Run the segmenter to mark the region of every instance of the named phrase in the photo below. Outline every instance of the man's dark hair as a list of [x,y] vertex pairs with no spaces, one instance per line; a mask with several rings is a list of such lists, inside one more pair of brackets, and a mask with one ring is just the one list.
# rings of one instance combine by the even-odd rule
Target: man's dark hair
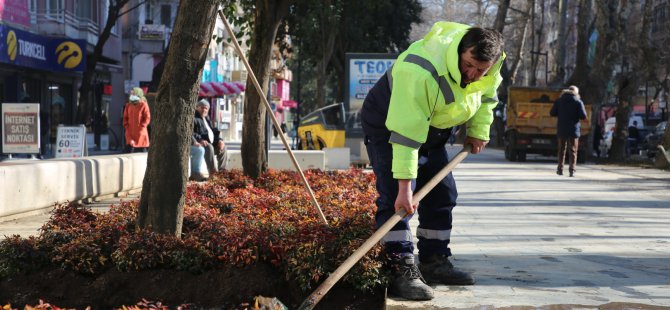
[[476,27],[471,27],[466,33],[459,44],[458,53],[461,54],[471,47],[474,47],[471,52],[476,60],[488,62],[488,61],[497,60],[502,53],[504,44],[502,35],[498,31],[491,29],[487,29]]

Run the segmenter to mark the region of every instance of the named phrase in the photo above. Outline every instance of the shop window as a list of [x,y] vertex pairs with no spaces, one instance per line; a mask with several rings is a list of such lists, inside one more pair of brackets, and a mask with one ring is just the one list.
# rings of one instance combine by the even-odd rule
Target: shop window
[[144,24],[153,24],[153,7],[152,2],[154,1],[148,0],[143,4],[144,8],[140,13],[144,15],[139,17],[143,17],[145,18],[140,18],[140,20],[144,20]]
[[63,8],[63,0],[46,0],[45,16],[50,19],[54,19],[59,21],[63,21],[64,19]]
[[171,27],[172,21],[172,9],[171,5],[161,5],[160,15],[161,17],[161,24],[162,24],[167,27]]
[[29,78],[25,78],[21,80],[20,85],[18,100],[22,103],[39,103],[41,96],[40,88],[41,88],[40,81],[36,79]]
[[72,123],[73,106],[72,105],[72,86],[68,84],[56,83],[47,83],[47,92],[45,98],[46,102],[40,106],[45,111],[46,116],[42,123],[44,128],[48,128],[48,130],[43,138],[44,141],[50,141],[51,143],[55,143],[57,131],[57,127],[60,125],[68,125]]
[[28,5],[29,13],[30,17],[30,21],[32,25],[36,24],[37,23],[36,19],[37,13],[37,0],[29,0]]
[[84,0],[80,0],[76,3],[77,5],[76,10],[77,16],[81,19],[92,20],[92,9],[91,5],[92,5],[91,1]]

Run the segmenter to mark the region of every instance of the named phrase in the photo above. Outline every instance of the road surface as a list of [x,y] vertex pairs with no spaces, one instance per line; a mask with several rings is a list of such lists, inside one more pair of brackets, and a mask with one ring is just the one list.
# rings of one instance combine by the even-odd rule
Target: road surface
[[[540,307],[550,305],[582,305],[586,308],[619,302],[624,303],[624,308],[636,303],[651,306],[670,306],[670,171],[601,165],[579,165],[574,178],[556,175],[555,159],[529,155],[527,163],[505,162],[502,150],[487,149],[483,154],[471,155],[453,172],[459,187],[459,204],[454,210],[454,223],[451,236],[451,247],[457,267],[472,272],[478,283],[474,286],[434,286],[436,299],[425,302],[410,302],[391,297],[387,302],[388,309],[428,309],[514,307]],[[411,220],[415,230],[419,223],[416,217]],[[458,151],[455,147],[448,150],[452,156]]]

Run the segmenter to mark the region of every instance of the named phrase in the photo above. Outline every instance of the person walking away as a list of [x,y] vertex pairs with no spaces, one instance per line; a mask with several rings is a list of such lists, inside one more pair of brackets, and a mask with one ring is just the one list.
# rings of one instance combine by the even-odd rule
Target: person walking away
[[[445,147],[453,127],[460,125],[468,134],[463,144],[471,144],[473,155],[481,152],[489,140],[489,129],[493,119],[493,110],[498,103],[496,91],[502,80],[500,69],[504,57],[502,35],[496,31],[449,22],[437,22],[423,39],[415,42],[399,56],[394,64],[376,83],[365,98],[361,112],[366,147],[376,178],[377,199],[376,226],[380,228],[398,209],[404,209],[408,215],[385,235],[382,241],[389,256],[393,274],[389,286],[389,293],[410,300],[428,300],[433,298],[433,289],[426,283],[436,283],[450,285],[472,285],[475,281],[471,275],[455,268],[448,258],[452,254],[449,246],[452,227],[452,209],[456,206],[457,190],[455,180],[450,172],[418,205],[412,205],[413,191],[420,189],[450,161]],[[419,225],[416,234],[418,238],[419,266],[415,265],[414,246],[409,220],[418,209]]]
[[227,149],[225,143],[220,137],[220,132],[216,127],[212,126],[208,113],[210,106],[209,102],[205,99],[201,99],[196,105],[196,108],[194,120],[194,127],[192,139],[192,145],[202,147],[204,148],[204,157],[210,176],[221,169],[225,169],[227,158]]
[[550,115],[557,118],[558,157],[557,175],[563,175],[563,170],[566,152],[569,160],[569,176],[573,178],[575,171],[575,167],[577,159],[577,153],[579,144],[580,130],[580,120],[584,120],[587,117],[584,105],[579,96],[579,89],[575,86],[571,86],[567,89],[563,90],[560,97],[555,101],[550,111]]
[[125,150],[126,153],[141,152],[146,152],[150,145],[148,132],[147,128],[151,120],[149,107],[143,92],[141,88],[135,88],[131,89],[129,96],[129,101],[125,106],[123,113],[123,124],[125,131],[125,139],[126,143]]

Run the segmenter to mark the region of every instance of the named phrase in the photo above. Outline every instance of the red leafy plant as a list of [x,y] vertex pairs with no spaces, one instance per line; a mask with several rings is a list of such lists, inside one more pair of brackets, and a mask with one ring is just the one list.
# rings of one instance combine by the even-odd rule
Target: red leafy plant
[[[17,236],[10,237],[0,242],[0,259],[0,277],[19,272],[30,272],[43,267],[57,267],[95,276],[112,267],[122,271],[158,269],[182,270],[197,273],[229,266],[241,267],[263,262],[274,265],[304,290],[309,290],[337,267],[374,232],[374,214],[375,206],[374,175],[357,169],[342,171],[307,170],[305,174],[329,223],[324,224],[311,202],[298,174],[294,172],[270,170],[254,181],[237,170],[216,173],[207,183],[189,183],[185,199],[184,218],[181,238],[134,229],[138,201],[127,202],[111,207],[108,213],[97,214],[75,203],[57,205],[49,221],[42,228],[38,238],[23,239]],[[362,290],[368,290],[385,283],[386,277],[381,271],[381,246],[375,246],[343,280]]]

